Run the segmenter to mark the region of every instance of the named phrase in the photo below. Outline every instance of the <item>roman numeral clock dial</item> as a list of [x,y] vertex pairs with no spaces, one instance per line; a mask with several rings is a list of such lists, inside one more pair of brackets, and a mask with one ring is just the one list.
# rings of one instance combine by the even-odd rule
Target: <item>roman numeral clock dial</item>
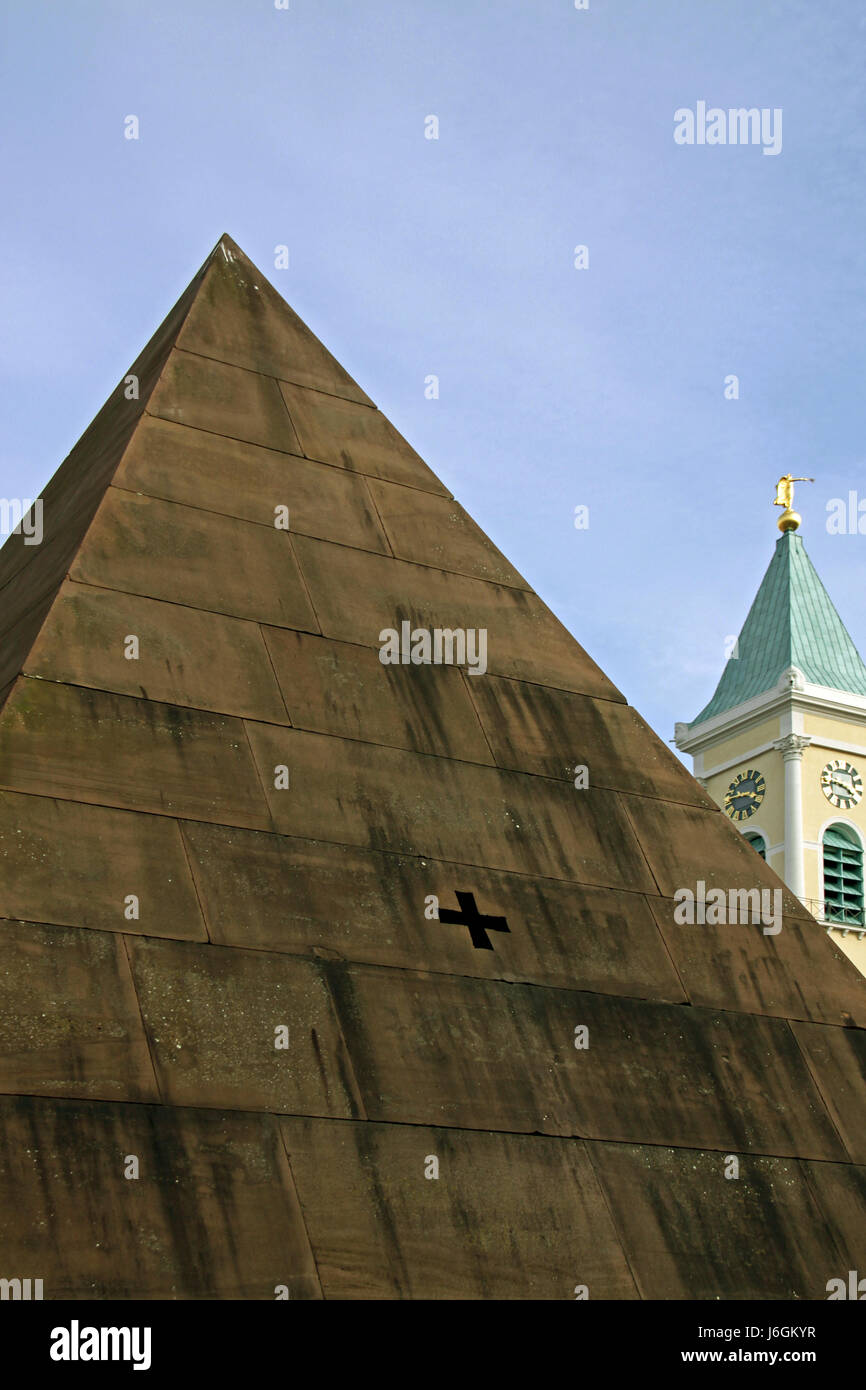
[[752,768],[738,774],[727,789],[724,802],[724,809],[731,819],[738,822],[747,819],[757,810],[763,800],[766,788],[765,780],[760,772]]
[[848,809],[858,804],[862,796],[863,788],[862,781],[855,767],[848,762],[836,759],[828,763],[821,772],[821,786],[825,796],[838,809]]

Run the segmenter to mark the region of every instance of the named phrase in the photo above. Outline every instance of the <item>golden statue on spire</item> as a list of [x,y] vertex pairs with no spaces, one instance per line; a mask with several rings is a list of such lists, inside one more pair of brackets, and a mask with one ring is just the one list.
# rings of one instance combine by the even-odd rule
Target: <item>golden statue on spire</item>
[[778,482],[774,504],[785,509],[778,520],[778,528],[783,532],[797,530],[802,520],[800,514],[793,510],[794,483],[805,481],[812,482],[815,478],[793,477],[790,473],[781,477]]

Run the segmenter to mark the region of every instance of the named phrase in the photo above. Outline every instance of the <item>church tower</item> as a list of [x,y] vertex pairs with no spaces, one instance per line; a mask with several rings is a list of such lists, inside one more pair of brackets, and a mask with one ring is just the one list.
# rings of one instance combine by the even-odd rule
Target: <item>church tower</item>
[[866,771],[866,668],[805,550],[798,528],[802,519],[792,508],[794,481],[789,474],[778,484],[776,504],[783,506],[775,552],[713,696],[692,722],[675,724],[675,745],[693,756],[695,775],[737,828],[826,929],[851,960],[866,974],[866,919],[864,915],[864,847],[866,843],[866,802],[862,793]]

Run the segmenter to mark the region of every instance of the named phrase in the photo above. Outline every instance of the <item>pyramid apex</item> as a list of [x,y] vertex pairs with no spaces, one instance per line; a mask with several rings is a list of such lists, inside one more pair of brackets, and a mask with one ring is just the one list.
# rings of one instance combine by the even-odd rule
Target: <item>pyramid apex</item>
[[223,233],[219,238],[211,253],[211,258],[218,256],[221,251],[224,259],[231,260],[239,256],[244,258],[244,253],[236,241],[227,233]]

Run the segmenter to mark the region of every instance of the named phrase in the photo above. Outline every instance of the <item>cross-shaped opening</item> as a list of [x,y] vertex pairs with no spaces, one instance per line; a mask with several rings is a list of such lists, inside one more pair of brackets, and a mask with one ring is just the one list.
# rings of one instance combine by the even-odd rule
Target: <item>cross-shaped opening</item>
[[455,895],[459,904],[460,910],[439,908],[439,922],[468,926],[473,947],[477,949],[493,950],[493,944],[487,936],[487,931],[510,932],[506,919],[500,916],[487,916],[479,913],[472,892],[455,891]]

